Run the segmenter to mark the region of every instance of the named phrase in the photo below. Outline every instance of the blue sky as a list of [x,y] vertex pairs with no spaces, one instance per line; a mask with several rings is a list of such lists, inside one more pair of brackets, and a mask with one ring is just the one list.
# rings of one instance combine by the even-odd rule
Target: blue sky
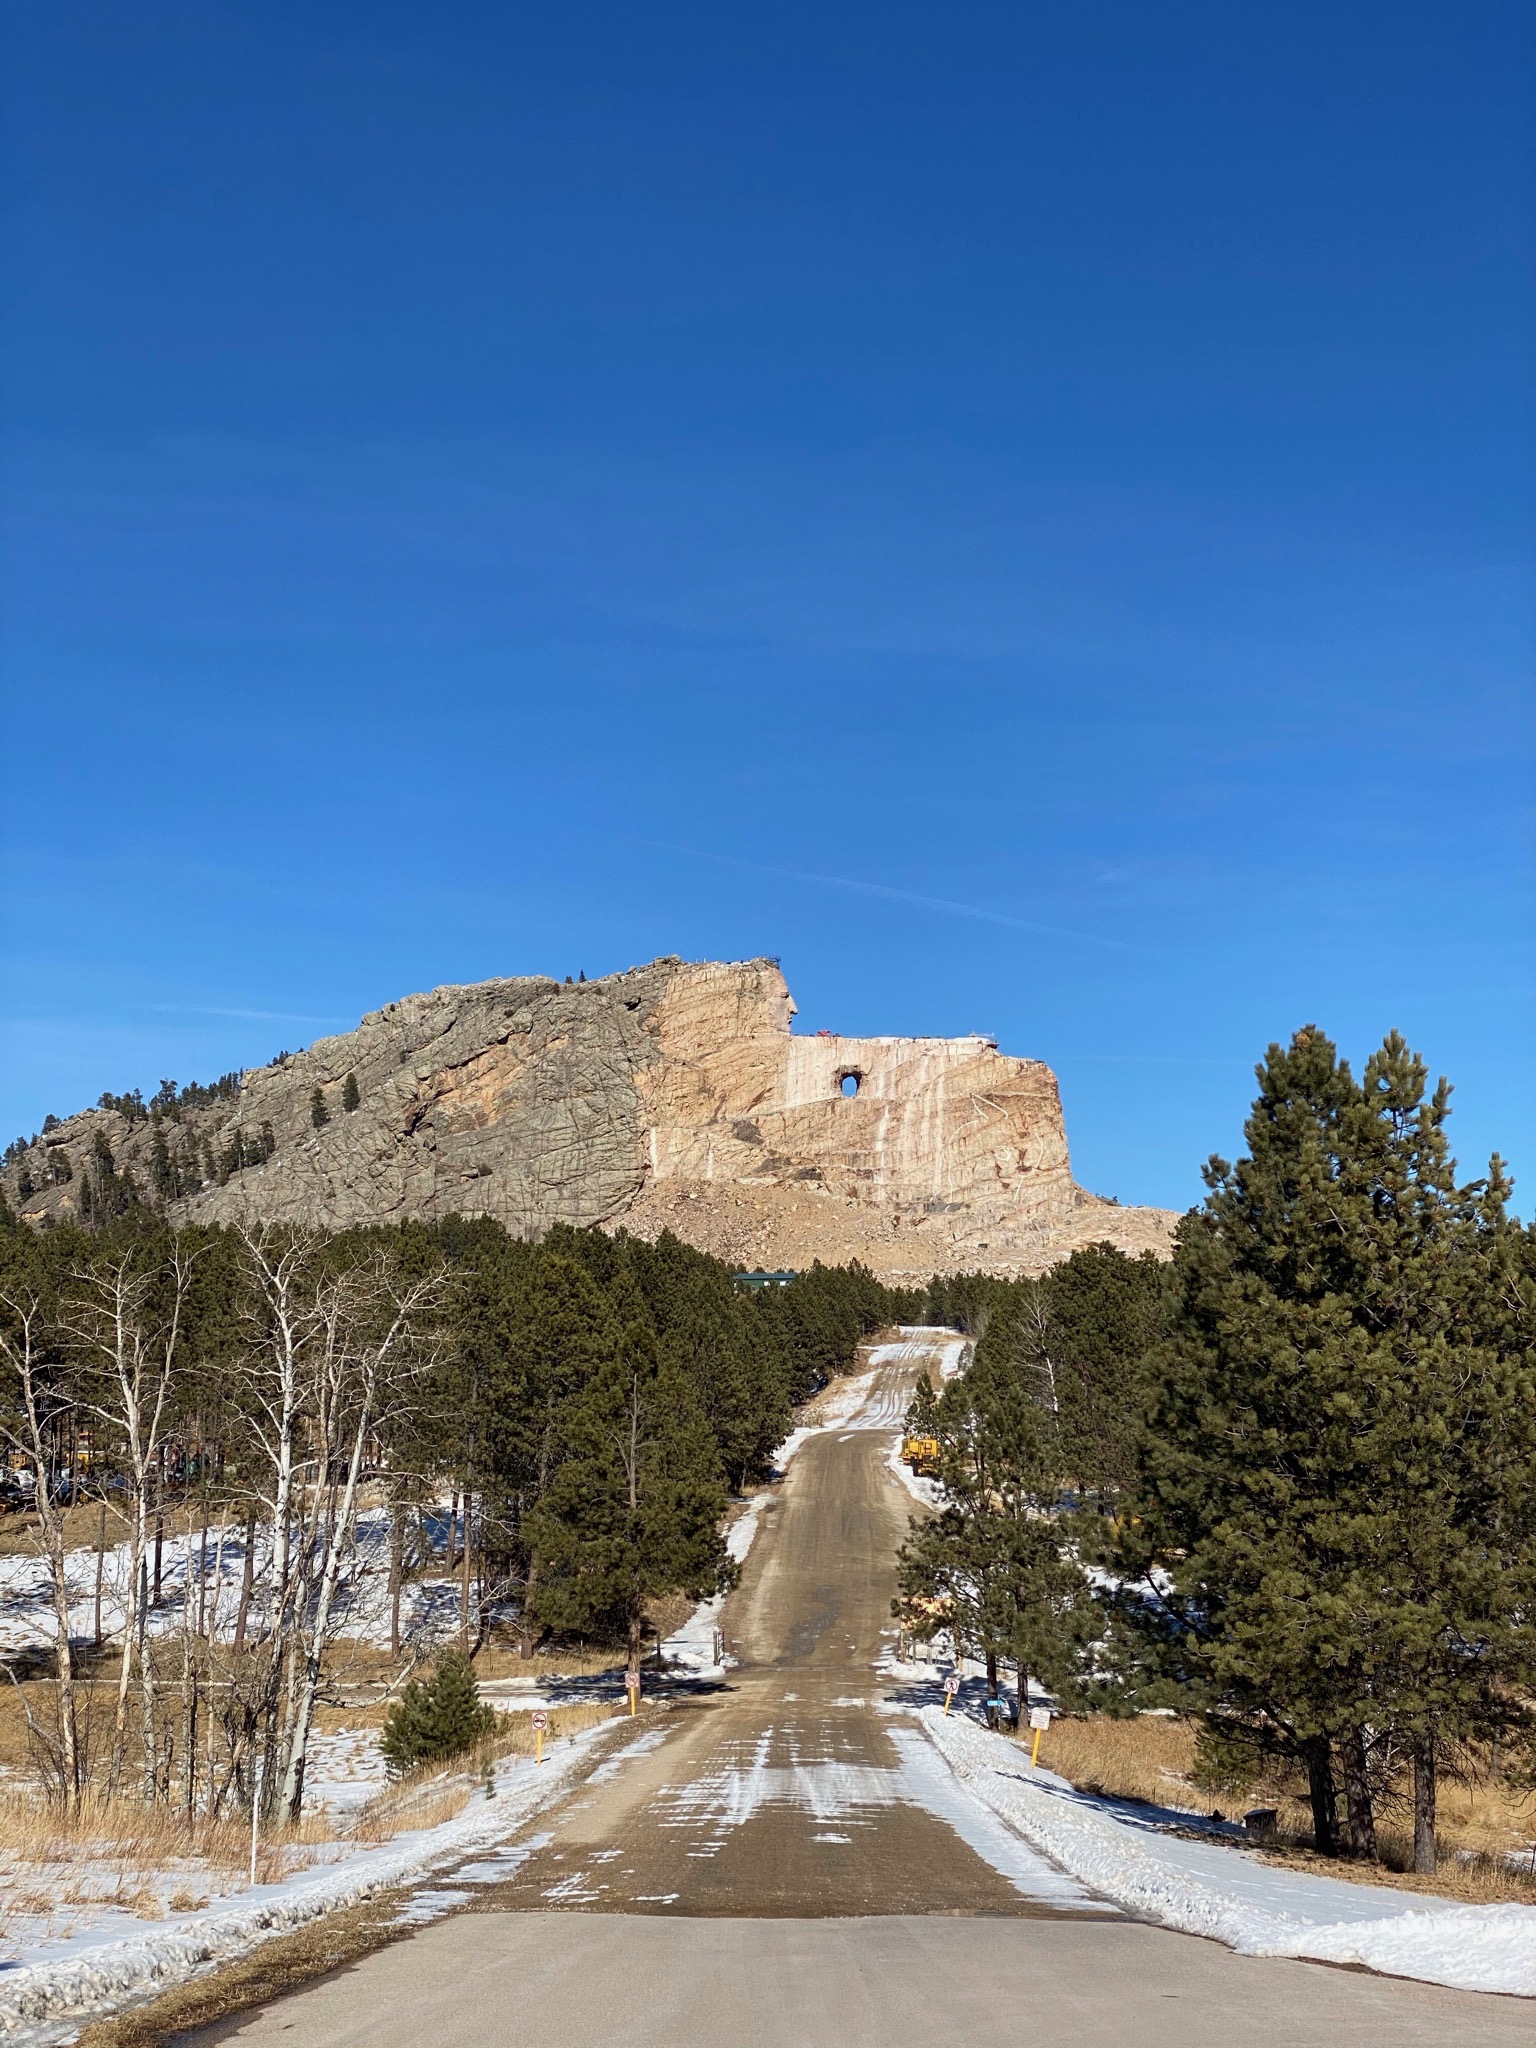
[[0,1137],[118,1089],[259,1062],[413,988],[513,972],[600,973],[656,956],[780,955],[810,1030],[992,1033],[1060,1073],[1078,1177],[1125,1200],[1188,1204],[1209,1151],[1232,1152],[1264,1044],[1316,1020],[1359,1058],[1394,1025],[1457,1083],[1457,1150],[1536,1175],[1532,1039],[1533,19],[1523,6],[776,5],[773,9],[239,4],[56,5],[12,17],[6,226],[5,671]]

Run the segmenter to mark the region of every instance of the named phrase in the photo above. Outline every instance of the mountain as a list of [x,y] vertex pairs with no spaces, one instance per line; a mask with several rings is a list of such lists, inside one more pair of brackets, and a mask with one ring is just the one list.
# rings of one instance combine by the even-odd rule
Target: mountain
[[229,1222],[252,1216],[331,1226],[453,1214],[493,1216],[525,1235],[559,1221],[627,1228],[649,1238],[668,1226],[694,1245],[747,1267],[788,1268],[857,1258],[891,1279],[970,1268],[1034,1272],[1090,1241],[1166,1252],[1174,1214],[1100,1199],[1073,1183],[1056,1078],[1042,1062],[1006,1056],[987,1038],[857,1038],[793,1033],[795,1006],[776,962],[691,963],[672,956],[592,983],[517,977],[409,996],[365,1017],[358,1028],[206,1088],[163,1089],[150,1106],[113,1096],[8,1152],[0,1183],[29,1220],[77,1218],[123,1199],[123,1176],[179,1220]]

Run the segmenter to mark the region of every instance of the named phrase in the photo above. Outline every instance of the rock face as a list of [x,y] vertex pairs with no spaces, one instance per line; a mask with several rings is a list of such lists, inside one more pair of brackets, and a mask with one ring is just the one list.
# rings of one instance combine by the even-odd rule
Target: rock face
[[[669,1226],[698,1247],[745,1266],[778,1268],[858,1258],[892,1279],[977,1267],[1006,1272],[1037,1271],[1080,1244],[1107,1240],[1128,1249],[1166,1251],[1173,1215],[1099,1200],[1073,1184],[1056,1079],[1043,1063],[1003,1056],[988,1039],[793,1036],[794,1002],[775,962],[689,964],[669,957],[627,973],[576,986],[538,977],[496,981],[408,997],[366,1017],[356,1030],[242,1075],[232,1096],[143,1118],[113,1109],[90,1110],[57,1126],[3,1174],[7,1197],[31,1218],[76,1216],[100,1139],[142,1188],[157,1186],[172,1215],[197,1222],[269,1217],[323,1226],[483,1213],[529,1235],[556,1221],[626,1227],[648,1237]],[[316,1089],[327,1121],[312,1121]]]

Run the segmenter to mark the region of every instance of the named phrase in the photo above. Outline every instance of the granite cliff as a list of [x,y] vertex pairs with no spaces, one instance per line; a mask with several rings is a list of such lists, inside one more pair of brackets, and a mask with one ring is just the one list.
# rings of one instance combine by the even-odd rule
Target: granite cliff
[[1036,1271],[1081,1244],[1106,1240],[1129,1250],[1166,1250],[1174,1216],[1098,1199],[1073,1183],[1056,1078],[1042,1062],[1004,1056],[986,1038],[850,1038],[792,1033],[793,1001],[775,962],[691,964],[667,957],[629,972],[578,985],[534,977],[442,988],[389,1004],[348,1032],[231,1079],[224,1094],[143,1114],[132,1104],[86,1111],[54,1126],[3,1172],[6,1197],[34,1221],[75,1216],[106,1158],[185,1221],[231,1221],[254,1215],[328,1226],[454,1214],[495,1216],[516,1232],[535,1233],[555,1221],[627,1228],[650,1237],[669,1226],[698,1247],[753,1268],[858,1258],[892,1279],[976,1267],[1008,1272]]

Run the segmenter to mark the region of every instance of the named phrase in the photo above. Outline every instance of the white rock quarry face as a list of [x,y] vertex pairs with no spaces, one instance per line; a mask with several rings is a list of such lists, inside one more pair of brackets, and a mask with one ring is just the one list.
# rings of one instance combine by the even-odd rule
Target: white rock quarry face
[[778,970],[753,962],[748,969],[706,967],[682,969],[657,1006],[653,1026],[662,1058],[641,1084],[654,1113],[648,1144],[653,1185],[677,1181],[778,1182],[793,1174],[849,1201],[872,1206],[906,1204],[918,1218],[944,1203],[986,1204],[988,1214],[1069,1201],[1072,1183],[1055,1076],[1041,1062],[1004,1057],[985,1038],[849,1038],[826,1034],[792,1036],[787,1019],[793,1007]]
[[[1173,1217],[1101,1203],[1073,1185],[1056,1078],[1042,1062],[1002,1055],[988,1038],[855,1038],[792,1032],[795,1005],[777,963],[688,963],[670,957],[590,984],[531,977],[439,989],[384,1006],[350,1031],[241,1076],[235,1094],[180,1108],[159,1127],[99,1108],[70,1118],[0,1178],[15,1203],[24,1166],[37,1190],[22,1207],[34,1221],[74,1216],[94,1140],[106,1140],[119,1167],[149,1185],[157,1135],[210,1181],[169,1208],[178,1219],[233,1222],[255,1215],[329,1227],[412,1218],[489,1215],[524,1235],[558,1222],[671,1229],[722,1257],[796,1268],[819,1256],[908,1277],[973,1264],[1033,1271],[1076,1244],[1103,1238],[1130,1248],[1166,1248]],[[317,1129],[310,1108],[317,1088],[330,1114]],[[360,1090],[354,1110],[343,1105],[349,1076]]]

